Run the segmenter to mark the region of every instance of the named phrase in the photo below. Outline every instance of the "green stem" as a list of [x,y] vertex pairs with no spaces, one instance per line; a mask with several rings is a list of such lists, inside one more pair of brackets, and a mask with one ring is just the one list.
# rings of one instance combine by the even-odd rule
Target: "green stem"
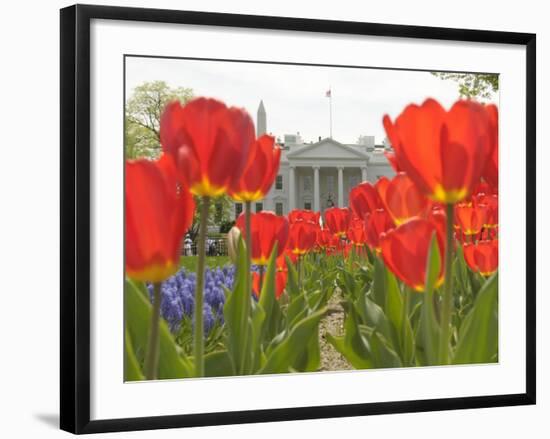
[[147,380],[153,380],[157,378],[157,373],[159,358],[159,333],[160,319],[161,297],[161,283],[159,282],[153,284],[153,308],[151,318],[151,326],[150,326],[148,342],[144,365],[145,371],[145,376]]
[[[252,251],[251,222],[251,201],[245,201],[245,235],[244,239],[245,249],[245,265],[244,269],[245,273],[245,288],[247,299],[243,305],[244,309],[239,310],[247,319],[250,315],[250,307],[252,292],[252,275],[251,271]],[[235,366],[237,375],[242,375],[247,374],[250,372],[246,369],[247,363],[246,357],[247,353],[244,349],[241,353],[241,358],[237,358]],[[248,341],[248,334],[245,330],[241,343],[246,344]],[[258,295],[262,292],[260,291]]]
[[201,205],[198,244],[197,279],[196,283],[194,317],[195,319],[194,332],[194,346],[195,374],[198,378],[204,376],[204,330],[203,313],[204,291],[205,262],[206,248],[206,236],[210,198],[207,196],[203,196]]
[[252,247],[251,236],[251,201],[245,201],[245,233],[246,255],[246,274],[247,272],[245,287],[250,296],[252,292],[251,287],[251,251]]
[[302,287],[302,255],[298,255],[296,260],[296,264],[298,279],[298,283],[299,291],[301,291]]
[[444,365],[449,364],[450,356],[449,349],[451,316],[452,312],[453,293],[452,286],[453,280],[452,269],[454,242],[453,234],[454,204],[447,204],[446,209],[447,220],[446,241],[444,275],[444,284],[443,301],[441,313],[441,335],[439,351],[440,364]]
[[[405,352],[406,340],[406,327],[407,327],[406,323],[409,319],[410,295],[410,290],[408,286],[404,286],[403,297],[402,320],[402,346],[403,352]],[[409,364],[406,363],[407,367]],[[404,359],[407,360],[408,361],[408,359]]]
[[408,319],[409,315],[410,305],[411,289],[407,286],[405,286],[404,291],[404,304],[403,308],[404,318],[407,317]]

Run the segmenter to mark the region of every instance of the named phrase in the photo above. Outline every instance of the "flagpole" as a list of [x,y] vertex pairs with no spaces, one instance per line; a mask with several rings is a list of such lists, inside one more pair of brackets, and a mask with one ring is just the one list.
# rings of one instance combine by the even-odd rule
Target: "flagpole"
[[330,137],[332,140],[332,89],[330,85],[329,88],[329,114],[330,132]]

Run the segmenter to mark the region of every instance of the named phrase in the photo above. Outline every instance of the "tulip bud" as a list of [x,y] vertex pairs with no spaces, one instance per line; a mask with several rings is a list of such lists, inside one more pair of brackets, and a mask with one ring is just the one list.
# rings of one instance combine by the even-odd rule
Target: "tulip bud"
[[236,264],[238,256],[238,247],[239,241],[241,234],[240,229],[234,225],[227,234],[227,244],[228,254],[232,262]]

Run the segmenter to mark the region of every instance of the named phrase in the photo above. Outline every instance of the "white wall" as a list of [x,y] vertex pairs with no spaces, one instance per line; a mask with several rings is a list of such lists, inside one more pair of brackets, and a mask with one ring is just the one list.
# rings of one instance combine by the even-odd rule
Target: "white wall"
[[[32,1],[8,2],[3,7],[0,30],[2,46],[1,91],[0,106],[2,126],[0,172],[2,208],[0,233],[1,301],[0,401],[2,405],[0,429],[3,437],[62,437],[55,425],[58,407],[58,213],[59,209],[58,98],[58,8],[71,2],[55,0],[47,2]],[[548,124],[550,94],[548,84],[543,78],[550,78],[550,34],[544,2],[531,0],[515,2],[464,0],[458,2],[391,0],[387,2],[360,2],[349,0],[334,2],[299,2],[288,0],[261,2],[251,0],[123,1],[100,0],[101,4],[171,8],[362,21],[533,32],[538,32],[538,109],[539,225],[549,222],[546,189],[550,183],[550,173],[542,173],[542,167],[550,163],[550,151],[542,146],[550,143]],[[486,438],[548,437],[550,432],[549,361],[549,323],[541,318],[547,314],[549,283],[543,276],[549,261],[543,246],[550,246],[548,227],[539,227],[538,236],[539,372],[539,406],[523,407],[297,422],[135,433],[108,437],[193,438],[214,438],[225,437],[258,438],[302,437],[331,438],[347,435],[360,437],[459,438]]]

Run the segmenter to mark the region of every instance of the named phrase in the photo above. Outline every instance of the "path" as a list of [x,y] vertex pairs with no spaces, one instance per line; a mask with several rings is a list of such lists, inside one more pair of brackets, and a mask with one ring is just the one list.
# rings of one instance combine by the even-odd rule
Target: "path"
[[330,298],[328,304],[328,310],[327,314],[322,320],[319,326],[319,335],[321,362],[320,371],[350,370],[354,368],[348,362],[326,339],[325,335],[327,332],[333,335],[338,336],[343,335],[344,311],[340,303],[342,297],[338,288]]

